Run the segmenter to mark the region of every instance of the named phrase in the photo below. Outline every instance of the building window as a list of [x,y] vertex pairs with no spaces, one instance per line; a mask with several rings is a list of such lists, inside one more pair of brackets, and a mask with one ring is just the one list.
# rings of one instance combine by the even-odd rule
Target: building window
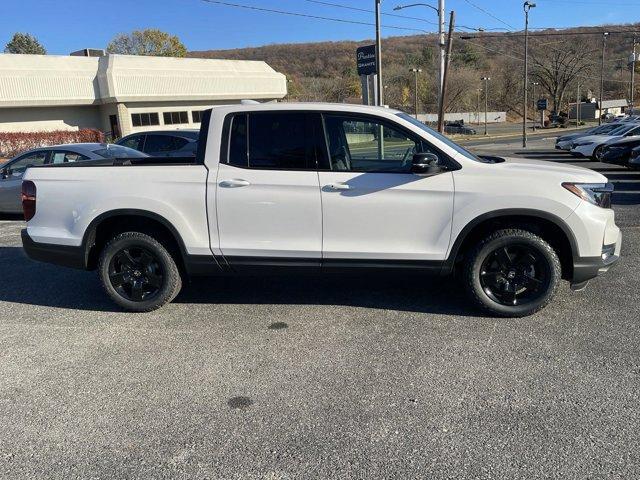
[[163,112],[164,122],[165,125],[181,124],[185,124],[189,123],[188,116],[188,111],[184,111],[180,112]]
[[202,115],[204,112],[204,110],[200,110],[202,111],[192,111],[192,123],[201,123]]
[[148,126],[159,125],[159,117],[158,113],[134,113],[131,115],[133,127]]

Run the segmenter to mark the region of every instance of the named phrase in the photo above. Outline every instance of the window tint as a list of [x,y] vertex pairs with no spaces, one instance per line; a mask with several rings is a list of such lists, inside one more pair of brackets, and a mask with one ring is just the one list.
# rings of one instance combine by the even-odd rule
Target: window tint
[[159,125],[159,117],[158,113],[134,113],[130,115],[132,119],[132,124],[134,127]]
[[349,116],[331,115],[326,115],[325,120],[326,132],[332,170],[337,171],[388,172],[410,173],[414,154],[430,152],[438,155],[437,151],[430,148],[418,138],[411,136],[402,130],[389,125],[385,122],[367,117],[361,118]]
[[167,152],[175,150],[175,146],[174,137],[167,135],[147,135],[145,145],[144,151],[147,153],[162,152]]
[[90,158],[88,157],[77,153],[65,151],[54,151],[51,158],[50,163],[56,164],[63,163],[68,163],[87,160]]
[[195,123],[201,123],[202,117],[204,110],[200,111],[192,111],[192,122]]
[[307,164],[306,134],[306,119],[304,113],[268,113],[249,115],[249,167],[256,168],[303,169],[311,167]]
[[10,176],[19,177],[25,172],[28,167],[33,166],[43,165],[47,157],[47,151],[40,151],[28,154],[20,158],[13,163],[8,166],[8,173]]
[[145,153],[119,145],[114,145],[110,144],[104,148],[92,151],[94,153],[105,158],[139,158],[148,157]]
[[248,167],[248,148],[247,125],[247,115],[237,115],[233,117],[231,125],[230,134],[229,156],[228,163],[231,165],[241,167]]
[[144,143],[144,135],[134,135],[118,142],[118,144],[133,149],[142,151]]
[[184,138],[180,137],[173,137],[173,145],[175,150],[178,150],[184,147],[188,142],[188,140]]
[[183,111],[179,112],[163,112],[164,125],[180,124],[184,124],[189,123],[188,116],[188,111]]

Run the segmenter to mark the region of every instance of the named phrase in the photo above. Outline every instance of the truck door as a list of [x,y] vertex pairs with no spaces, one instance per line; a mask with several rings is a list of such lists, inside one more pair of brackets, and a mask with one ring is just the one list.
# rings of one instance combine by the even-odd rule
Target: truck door
[[444,261],[450,238],[454,193],[452,172],[445,172],[428,176],[411,173],[414,153],[430,153],[443,155],[422,139],[392,122],[370,115],[326,114],[324,120],[331,170],[319,172],[322,195],[323,217],[323,261],[329,266],[333,260],[380,260],[392,263],[398,261]]
[[219,232],[219,247],[227,262],[233,266],[264,264],[272,266],[320,266],[322,243],[322,221],[321,198],[317,167],[317,156],[320,152],[321,130],[321,115],[301,112],[267,111],[265,112],[237,113],[227,117],[223,128],[222,153],[217,177],[216,204]]

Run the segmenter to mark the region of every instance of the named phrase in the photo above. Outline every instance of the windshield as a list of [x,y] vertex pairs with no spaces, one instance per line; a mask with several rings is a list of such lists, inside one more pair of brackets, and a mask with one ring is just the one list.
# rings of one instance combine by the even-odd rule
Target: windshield
[[95,150],[92,152],[105,158],[139,158],[148,157],[148,155],[144,153],[130,148],[117,145],[106,145],[105,148]]
[[437,132],[408,114],[404,113],[398,113],[397,116],[409,122],[442,142],[460,154],[471,160],[484,163],[491,163],[490,161],[484,160],[452,141],[447,137]]
[[631,124],[633,125],[625,125],[614,129],[607,134],[611,136],[622,135],[636,126],[636,125]]

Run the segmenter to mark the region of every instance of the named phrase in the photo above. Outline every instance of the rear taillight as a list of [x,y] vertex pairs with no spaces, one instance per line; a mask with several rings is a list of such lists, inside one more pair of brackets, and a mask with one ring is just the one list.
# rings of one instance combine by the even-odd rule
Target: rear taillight
[[25,221],[31,220],[34,216],[36,212],[36,188],[35,184],[31,181],[23,181],[22,184],[22,195],[21,193],[23,212]]

